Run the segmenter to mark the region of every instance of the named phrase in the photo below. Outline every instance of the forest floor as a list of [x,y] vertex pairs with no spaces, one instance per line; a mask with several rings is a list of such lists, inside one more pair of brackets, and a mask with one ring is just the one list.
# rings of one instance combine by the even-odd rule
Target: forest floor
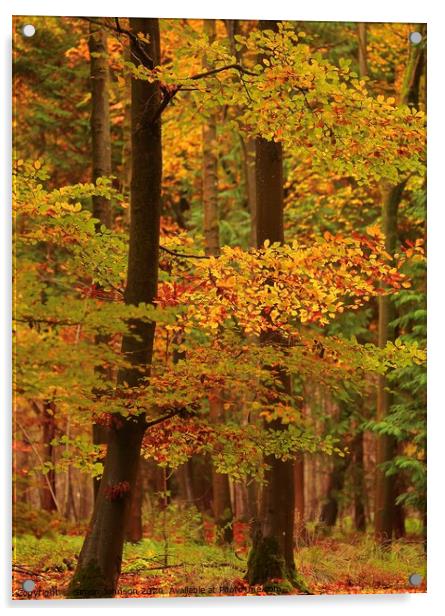
[[[253,595],[264,594],[260,588],[249,588],[243,578],[246,568],[248,548],[243,544],[230,547],[192,542],[170,544],[145,538],[139,544],[126,544],[117,597],[139,597]],[[296,551],[297,570],[303,575],[313,594],[354,594],[426,592],[426,559],[420,539],[414,536],[395,542],[390,551],[382,551],[368,535],[344,534],[337,532],[333,536],[314,538],[306,545]],[[66,535],[39,538],[29,535],[20,535],[14,541],[13,599],[62,599],[76,563],[76,555],[81,548],[83,537]],[[419,586],[413,586],[408,579],[412,574],[420,574],[422,581]]]

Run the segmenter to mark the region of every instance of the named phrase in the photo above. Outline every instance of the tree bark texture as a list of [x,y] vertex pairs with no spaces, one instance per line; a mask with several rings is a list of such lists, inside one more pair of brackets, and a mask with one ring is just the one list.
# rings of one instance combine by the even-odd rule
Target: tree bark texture
[[[120,573],[125,531],[129,510],[130,498],[135,488],[142,440],[146,427],[145,416],[141,414],[132,418],[117,417],[109,431],[108,447],[103,476],[91,523],[80,554],[77,567],[69,589],[69,597],[112,597],[115,593]],[[151,83],[134,78],[131,91],[132,105],[132,153],[131,218],[127,281],[125,293],[125,303],[132,305],[153,302],[157,289],[162,163],[160,108],[160,87],[158,82]],[[131,332],[123,337],[122,353],[128,357],[131,366],[118,373],[118,387],[137,387],[148,374],[152,355],[155,325],[135,319],[130,324]],[[141,54],[140,43],[131,42],[133,57],[152,68],[160,63],[159,23],[157,19],[130,18],[130,27],[133,33],[143,33],[150,41],[144,44],[146,54]]]
[[[208,119],[204,122],[202,134],[203,144],[203,196],[204,218],[204,228],[205,250],[207,255],[213,256],[217,256],[220,250],[219,231],[218,200],[218,166],[217,143],[217,125],[215,113],[212,113]],[[205,31],[211,44],[215,39],[215,20],[209,19],[204,22]],[[206,69],[210,68],[205,58],[202,66]]]
[[130,501],[130,509],[126,529],[126,541],[133,543],[137,543],[142,540],[143,536],[142,510],[143,494],[142,466],[140,463],[137,473],[135,485]]
[[[109,106],[109,68],[108,63],[107,40],[105,30],[95,24],[90,23],[90,29],[88,43],[90,55],[91,116],[90,123],[92,142],[92,174],[94,183],[100,177],[110,177],[112,172],[111,151],[110,115]],[[93,196],[93,216],[109,229],[112,224],[112,214],[110,201],[106,197]]]
[[[272,454],[264,457],[269,469],[265,471],[265,484],[263,488],[260,515],[255,536],[248,560],[247,579],[250,585],[262,584],[266,592],[279,593],[289,593],[294,586],[302,592],[309,592],[302,581],[297,575],[294,558],[294,525],[295,491],[293,461],[277,459]],[[258,247],[262,247],[265,241],[284,243],[283,210],[283,155],[281,143],[258,137],[256,141],[256,200],[257,204],[256,233]],[[284,370],[274,368],[281,383],[280,389],[286,394],[291,393],[291,378]],[[266,332],[260,339],[260,344],[281,343],[280,337],[275,334]],[[287,428],[279,419],[265,425],[265,428],[280,431]],[[260,21],[259,27],[263,30],[271,29],[277,31],[278,27],[275,21]],[[278,585],[272,581],[277,579],[282,580]]]
[[358,44],[358,55],[359,71],[360,77],[364,77],[368,76],[367,49],[367,27],[366,23],[361,22],[357,24]]
[[[107,46],[107,36],[105,31],[95,24],[90,23],[88,44],[90,55],[90,72],[91,106],[90,126],[92,142],[92,177],[94,184],[99,177],[110,177],[112,172],[110,119],[109,106],[109,72]],[[106,197],[93,196],[93,216],[99,221],[96,225],[98,232],[102,224],[109,229],[112,225],[112,216],[111,203]],[[106,444],[108,429],[103,425],[97,423],[93,425],[93,445],[99,445]],[[97,498],[101,479],[96,476],[93,480],[94,497]],[[110,378],[109,372],[98,366],[95,370],[106,379]],[[106,344],[109,339],[105,336],[96,336],[96,344]]]

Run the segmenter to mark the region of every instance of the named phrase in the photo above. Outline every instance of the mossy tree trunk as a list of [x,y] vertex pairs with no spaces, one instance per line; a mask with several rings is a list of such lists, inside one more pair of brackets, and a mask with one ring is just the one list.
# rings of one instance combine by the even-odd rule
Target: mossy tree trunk
[[[108,446],[103,475],[91,523],[80,554],[77,567],[68,591],[69,597],[111,597],[115,594],[120,573],[125,531],[131,496],[135,488],[142,440],[147,425],[145,416],[141,414],[133,418],[117,417],[109,431]],[[132,109],[132,151],[131,218],[127,280],[125,302],[130,305],[153,302],[157,290],[162,162],[160,111],[160,87],[158,82],[151,83],[134,78],[131,89]],[[155,325],[133,319],[131,323],[131,333],[123,337],[122,352],[131,361],[131,366],[118,374],[118,387],[137,387],[148,374],[152,356]],[[157,19],[130,18],[130,27],[133,33],[143,33],[149,42],[143,43],[146,53],[141,53],[141,44],[135,36],[132,40],[132,57],[152,68],[160,62],[159,24]]]
[[[293,461],[277,459],[274,455],[268,455],[264,460],[268,468],[265,472],[265,484],[262,491],[260,514],[252,547],[249,556],[246,578],[250,585],[262,585],[266,592],[281,594],[292,592],[294,586],[303,592],[309,592],[297,575],[294,558],[294,528],[295,490]],[[265,241],[284,243],[283,210],[283,155],[281,143],[258,137],[256,141],[256,237],[258,247],[262,247]],[[272,368],[280,384],[279,389],[285,394],[291,394],[291,379],[284,369]],[[282,344],[279,334],[268,332],[260,337],[260,344]],[[288,429],[280,420],[276,420],[264,425],[268,429],[279,431]],[[278,27],[276,21],[260,21],[259,27],[263,30],[271,29],[277,31]]]

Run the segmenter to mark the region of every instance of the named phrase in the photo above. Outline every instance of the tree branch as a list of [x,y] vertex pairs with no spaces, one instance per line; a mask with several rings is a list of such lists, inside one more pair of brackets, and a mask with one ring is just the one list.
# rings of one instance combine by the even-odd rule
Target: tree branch
[[163,422],[175,416],[177,416],[184,412],[184,408],[182,408],[171,412],[166,415],[157,418],[153,420],[147,422],[146,420],[145,424],[147,429],[153,426]]
[[249,70],[244,68],[241,64],[237,63],[232,64],[217,68],[213,69],[193,75],[188,78],[190,80],[198,80],[210,76],[214,75],[227,70],[232,69],[236,70],[241,73],[244,74],[257,77],[258,74]]
[[205,255],[201,255],[189,254],[182,253],[169,249],[164,246],[160,245],[159,249],[175,257],[179,258],[188,259],[188,258],[195,259],[209,259],[209,256]]
[[116,26],[113,26],[105,22],[99,21],[92,18],[84,16],[80,18],[98,26],[105,28],[118,34],[123,34],[127,36],[134,44],[137,49],[141,54],[141,58],[137,58],[143,62],[143,64],[147,63],[149,68],[154,68],[154,63],[152,58],[146,52],[141,44],[140,39],[132,32],[126,29],[121,27],[118,17],[114,18]]

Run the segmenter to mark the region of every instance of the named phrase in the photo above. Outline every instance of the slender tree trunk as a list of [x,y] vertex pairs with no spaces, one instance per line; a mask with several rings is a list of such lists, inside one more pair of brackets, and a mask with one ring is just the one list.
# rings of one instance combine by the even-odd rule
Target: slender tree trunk
[[[382,466],[393,460],[396,450],[396,439],[391,435],[382,434],[378,437],[376,463],[377,461],[375,507],[375,537],[378,542],[387,546],[391,544],[395,519],[395,475],[388,476]],[[385,249],[392,257],[396,250],[398,235],[398,211],[406,180],[396,185],[382,185],[382,225],[385,236]],[[420,75],[422,70],[424,42],[416,46],[412,46],[399,99],[400,104],[418,104]],[[396,316],[395,306],[389,296],[379,297],[379,320],[378,343],[380,347],[385,347],[387,342],[395,340],[395,330],[391,324]],[[390,411],[393,400],[393,396],[389,388],[387,378],[379,375],[377,398],[377,421],[383,421]],[[423,25],[420,32],[425,33]]]
[[[131,181],[131,114],[131,75],[127,73],[124,77],[124,106],[122,132],[122,137],[123,143],[121,153],[121,180],[122,194],[127,203],[130,195]],[[130,209],[128,206],[123,213],[123,220],[128,226],[130,223]],[[128,47],[123,52],[124,60],[131,61],[131,58]]]
[[[52,442],[56,435],[55,410],[55,404],[50,402],[45,402],[42,411],[42,424],[43,432],[42,436],[43,450],[42,458],[43,462],[54,465],[55,461],[55,451]],[[43,476],[40,492],[40,496],[41,508],[46,511],[53,512],[57,512],[57,504],[54,498],[56,494],[56,474],[54,468],[50,468],[44,478]]]
[[[364,434],[362,430],[358,429],[355,434],[352,445],[353,466],[352,473],[352,477],[354,500],[354,524],[357,531],[364,532],[366,529],[366,515],[364,501],[365,488],[364,483]],[[357,24],[358,42],[358,51],[359,71],[360,77],[365,77],[369,75],[367,55],[367,24],[362,22]]]
[[[90,125],[92,144],[92,178],[94,183],[100,177],[110,177],[112,172],[109,100],[109,73],[107,43],[107,35],[101,27],[90,23],[90,29],[88,42],[90,55],[91,114],[90,119]],[[93,196],[93,215],[98,221],[96,229],[100,230],[101,225],[111,229],[112,221],[112,213],[110,201],[106,198],[101,196]],[[108,429],[103,425],[97,423],[93,425],[93,445],[107,444]],[[94,477],[93,481],[94,497],[97,498],[100,484],[100,477]],[[108,371],[98,366],[95,371],[109,381],[111,375]],[[96,344],[106,344],[109,338],[105,336],[96,336]],[[100,390],[96,394],[100,396]]]
[[249,522],[249,516],[248,493],[247,485],[245,481],[237,481],[233,483],[234,503],[234,517],[237,521],[244,522]]
[[73,470],[69,467],[66,478],[67,484],[66,496],[65,509],[65,519],[72,519],[76,522],[78,522],[79,518],[76,505],[76,500],[74,494],[74,489]]
[[367,24],[362,22],[357,24],[358,44],[358,53],[359,73],[362,78],[368,76],[367,49]]
[[[377,461],[375,511],[375,532],[376,540],[383,544],[390,544],[392,537],[394,518],[394,475],[389,476],[381,466],[392,460],[395,454],[396,441],[392,435],[383,434],[378,437],[376,463]],[[397,239],[397,213],[403,190],[405,184],[401,184],[396,187],[385,187],[382,192],[383,196],[382,224],[385,237],[385,248],[390,255],[394,255]],[[394,329],[391,324],[396,315],[394,305],[389,296],[381,296],[379,302],[378,345],[384,348],[389,340],[394,340],[395,336]],[[377,403],[377,420],[382,421],[389,414],[393,399],[393,396],[389,389],[386,376],[380,375],[378,380]]]
[[[89,41],[90,63],[91,107],[90,125],[92,142],[92,172],[94,182],[100,177],[108,177],[112,174],[111,153],[111,141],[109,103],[109,71],[106,33],[101,27],[90,23]],[[112,224],[112,214],[110,202],[107,198],[100,196],[93,196],[93,216],[109,229]]]
[[[70,585],[69,597],[112,597],[115,593],[120,573],[125,530],[129,511],[130,499],[135,487],[142,440],[146,425],[146,417],[142,414],[132,418],[117,417],[109,432],[108,446],[103,475],[92,521],[80,554],[76,571]],[[133,79],[132,84],[132,157],[131,220],[127,280],[125,303],[131,305],[148,304],[153,302],[157,290],[162,162],[159,83]],[[155,324],[134,319],[131,323],[131,332],[123,337],[122,352],[132,365],[118,373],[118,387],[137,387],[147,375],[152,358]],[[133,57],[152,68],[160,63],[159,23],[157,19],[130,18],[130,27],[133,33],[143,33],[149,42],[143,43],[146,53],[141,57],[140,42],[131,41]]]
[[[229,543],[233,541],[233,530],[232,525],[233,521],[233,517],[228,476],[218,473],[212,463],[212,480],[213,502],[213,511],[215,522],[217,526],[217,539],[219,543]],[[209,398],[210,415],[210,421],[216,424],[224,422],[222,402],[220,396],[216,396]]]
[[[406,533],[405,522],[406,518],[404,504],[396,502],[398,497],[402,494],[406,492],[405,477],[401,474],[397,474],[395,481],[395,492],[394,515],[394,535],[395,539],[399,539],[405,537]],[[403,442],[399,442],[397,448],[397,455],[403,455]]]
[[175,474],[177,479],[178,485],[179,498],[184,502],[190,505],[194,504],[195,498],[194,500],[191,472],[191,460],[188,460],[187,462],[180,466],[177,470]]
[[[358,429],[355,434],[352,445],[353,466],[352,473],[352,477],[354,501],[354,524],[357,531],[364,532],[366,529],[366,515],[364,501],[365,490],[364,481],[364,434],[362,430]],[[367,55],[367,24],[362,22],[357,24],[358,44],[358,53],[359,71],[360,77],[365,77],[369,75]]]
[[349,463],[349,459],[336,456],[333,462],[333,468],[329,476],[326,500],[322,507],[320,515],[320,523],[329,528],[333,528],[336,524],[339,511],[339,497],[343,491],[346,471]]
[[[218,203],[218,168],[216,115],[212,114],[203,126],[203,192],[205,253],[210,256],[218,256],[220,251]],[[218,538],[220,542],[231,542],[233,538],[232,523],[233,519],[228,476],[217,473],[212,464],[213,508],[215,520],[218,530]],[[220,423],[224,422],[223,397],[218,391],[209,399],[210,420],[215,423]],[[215,20],[205,20],[205,30],[210,42],[215,40]],[[204,69],[209,67],[204,58]]]
[[[245,138],[241,130],[239,134],[243,157],[243,168],[246,191],[246,199],[250,215],[250,233],[249,244],[251,248],[256,248],[257,244],[256,235],[256,176],[255,172],[256,142],[255,138],[249,137]],[[258,505],[259,487],[256,479],[249,482],[244,482],[242,489],[246,499],[246,514],[250,524],[250,534],[253,539],[255,534],[256,522],[258,515]],[[232,54],[238,63],[242,65],[243,51],[238,49],[235,37],[240,31],[240,27],[239,20],[224,20]],[[249,337],[254,341],[254,336]],[[248,401],[246,406],[249,406]]]
[[366,529],[366,518],[364,500],[365,489],[364,482],[364,434],[362,430],[358,430],[354,437],[351,449],[353,458],[352,477],[354,500],[354,524],[357,531],[364,532]]
[[[266,592],[281,593],[291,592],[293,586],[304,592],[309,592],[297,575],[294,558],[294,523],[295,493],[293,461],[277,459],[272,454],[264,458],[268,468],[265,472],[265,485],[263,489],[260,516],[257,531],[248,560],[247,579],[250,585],[262,584]],[[256,141],[256,195],[257,205],[256,234],[258,247],[262,247],[265,241],[284,243],[283,212],[283,156],[281,144],[258,137]],[[280,389],[288,395],[291,391],[291,378],[282,368],[274,369],[281,384]],[[260,344],[281,343],[279,335],[266,332],[260,339]],[[287,428],[280,420],[276,420],[264,427],[281,432]],[[265,30],[271,29],[277,31],[277,21],[260,21],[260,29]],[[271,581],[277,579],[284,580],[280,585]]]
[[[205,251],[207,255],[217,256],[220,250],[219,231],[218,200],[218,171],[217,136],[216,116],[213,112],[205,122],[203,128],[203,194]],[[211,19],[204,21],[205,27],[205,31],[209,39],[210,44],[215,38],[215,21]],[[208,64],[205,58],[203,64],[205,69],[209,68]]]
[[243,154],[243,162],[248,206],[251,220],[250,233],[250,244],[253,248],[257,245],[256,230],[256,183],[255,160],[255,154],[256,148],[255,143],[255,139],[250,138],[244,139],[242,135],[240,137]]

